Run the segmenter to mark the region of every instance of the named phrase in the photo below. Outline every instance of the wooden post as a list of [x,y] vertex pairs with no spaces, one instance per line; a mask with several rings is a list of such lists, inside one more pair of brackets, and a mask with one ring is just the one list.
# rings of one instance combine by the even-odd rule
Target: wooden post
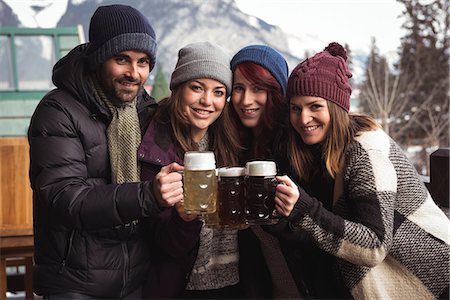
[[441,207],[445,208],[449,208],[449,160],[450,148],[439,148],[439,149],[430,154],[430,179],[429,190],[431,195],[436,203]]

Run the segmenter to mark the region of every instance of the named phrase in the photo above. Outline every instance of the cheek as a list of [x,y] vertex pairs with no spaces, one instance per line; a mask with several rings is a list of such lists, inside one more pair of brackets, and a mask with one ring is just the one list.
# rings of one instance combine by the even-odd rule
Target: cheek
[[256,99],[258,104],[262,107],[265,107],[267,102],[267,92],[263,93],[260,93],[262,94],[258,95],[257,99]]
[[297,115],[293,113],[290,113],[290,117],[289,115],[291,125],[295,128],[296,128],[296,124],[298,121]]
[[227,99],[219,99],[215,101],[215,107],[216,111],[221,112],[222,112],[225,106],[226,100]]
[[241,98],[240,94],[236,93],[233,92],[231,96],[231,102],[234,107],[236,107],[239,103],[241,99]]
[[324,126],[327,132],[329,130],[330,124],[330,118],[328,114],[326,115],[324,115],[322,119],[323,121]]
[[141,82],[144,83],[146,82],[149,76],[149,69],[145,70],[143,70],[139,72],[140,78],[141,78]]

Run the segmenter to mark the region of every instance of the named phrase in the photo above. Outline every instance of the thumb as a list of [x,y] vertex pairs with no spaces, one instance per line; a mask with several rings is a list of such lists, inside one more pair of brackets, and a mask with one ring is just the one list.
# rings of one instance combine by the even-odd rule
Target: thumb
[[184,170],[184,166],[182,166],[175,162],[174,162],[166,166],[162,167],[160,173],[163,173],[168,174],[173,172],[182,171]]
[[282,175],[284,176],[276,176],[277,181],[285,185],[290,187],[295,186],[296,186],[293,182],[287,175]]

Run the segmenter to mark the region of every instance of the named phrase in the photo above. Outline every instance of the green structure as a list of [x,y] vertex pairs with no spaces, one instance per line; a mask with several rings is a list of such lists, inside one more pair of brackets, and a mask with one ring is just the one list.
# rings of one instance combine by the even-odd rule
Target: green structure
[[65,55],[75,46],[85,39],[76,27],[45,28],[29,28],[1,27],[0,32],[0,74],[0,137],[13,136],[25,136],[27,132],[30,118],[39,100],[50,90],[54,87],[51,80],[52,68],[56,61]]

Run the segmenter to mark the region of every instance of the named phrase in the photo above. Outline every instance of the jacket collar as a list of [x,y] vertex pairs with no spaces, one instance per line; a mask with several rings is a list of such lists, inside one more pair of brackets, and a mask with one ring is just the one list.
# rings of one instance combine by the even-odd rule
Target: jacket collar
[[171,132],[169,124],[158,123],[153,119],[144,135],[140,146],[138,150],[138,156],[140,160],[160,166],[164,166],[174,162],[176,162],[183,166],[183,161],[177,154],[176,146],[171,139]]

